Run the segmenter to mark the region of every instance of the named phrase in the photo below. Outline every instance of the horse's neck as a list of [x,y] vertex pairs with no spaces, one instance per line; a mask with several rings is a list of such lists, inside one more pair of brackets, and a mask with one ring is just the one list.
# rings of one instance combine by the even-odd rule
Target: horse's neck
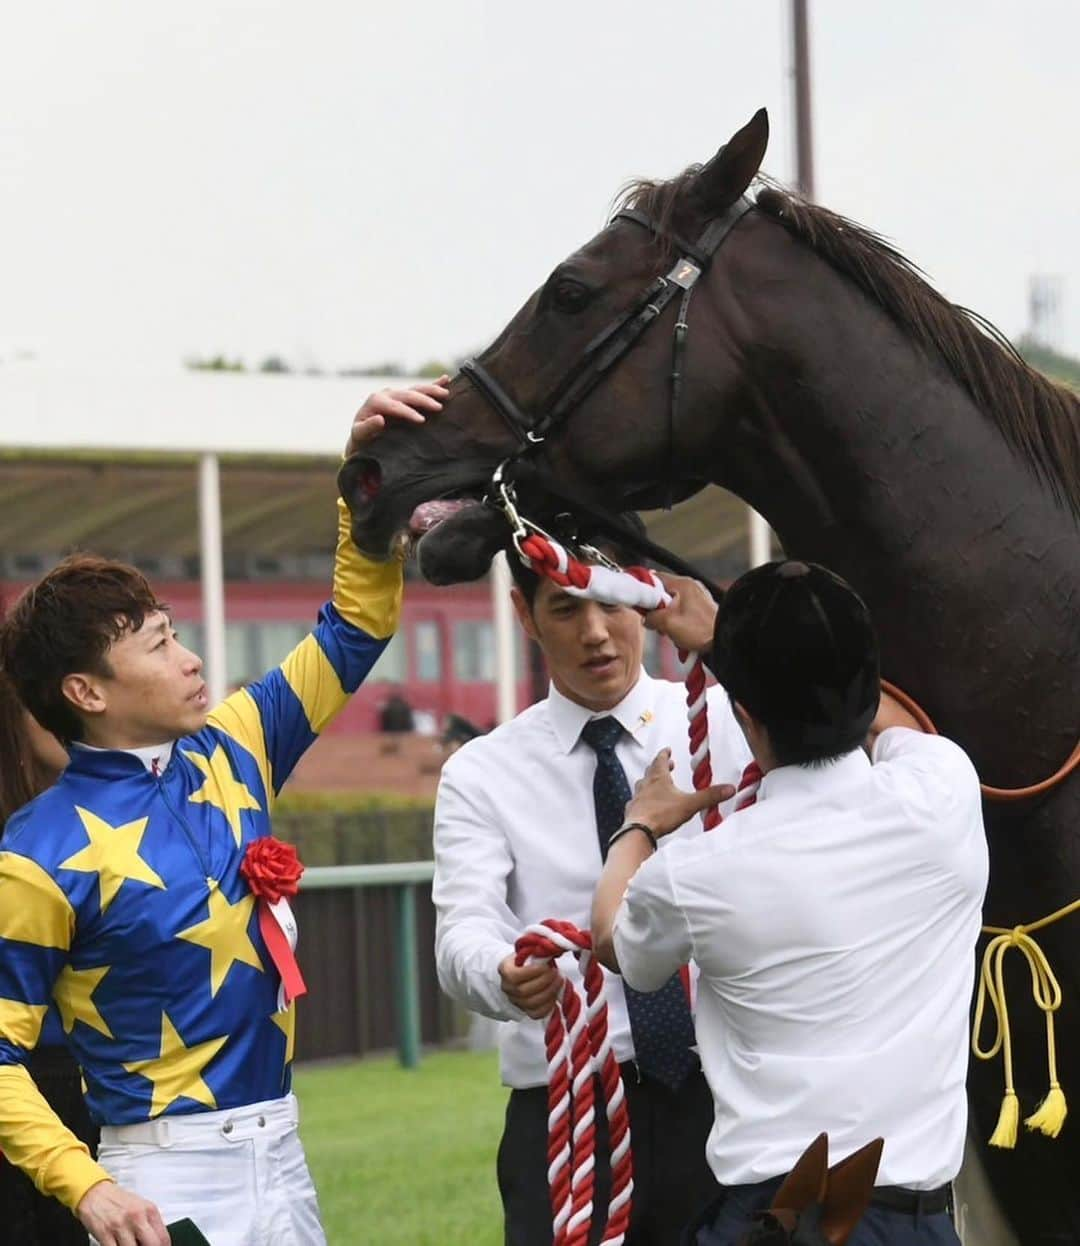
[[[1080,532],[946,370],[919,353],[889,320],[830,269],[818,292],[821,308],[802,298],[786,325],[769,327],[776,341],[758,367],[750,347],[755,412],[738,438],[738,479],[731,479],[732,447],[718,447],[718,482],[734,488],[771,520],[788,553],[827,564],[854,583],[869,602],[881,636],[884,673],[921,699],[948,729],[961,733],[998,784],[1030,783],[1075,734],[1080,662],[1075,581],[1080,558]],[[1024,758],[1014,748],[1018,713],[1031,737]]]

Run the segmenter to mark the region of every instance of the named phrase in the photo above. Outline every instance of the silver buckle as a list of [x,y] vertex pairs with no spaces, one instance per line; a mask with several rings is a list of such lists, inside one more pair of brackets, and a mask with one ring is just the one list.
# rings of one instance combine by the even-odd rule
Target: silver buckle
[[554,537],[539,525],[521,514],[518,510],[516,492],[513,483],[504,479],[504,470],[509,460],[503,460],[493,474],[490,487],[494,492],[494,497],[489,493],[484,500],[503,514],[511,528],[511,540],[521,562],[526,567],[531,567],[531,559],[522,551],[522,543],[532,534],[539,535],[548,541],[562,546],[613,571],[622,571],[621,567],[593,545],[577,542],[569,543]]
[[593,545],[585,543],[581,543],[576,546],[576,552],[612,571],[619,572],[624,571],[621,566]]

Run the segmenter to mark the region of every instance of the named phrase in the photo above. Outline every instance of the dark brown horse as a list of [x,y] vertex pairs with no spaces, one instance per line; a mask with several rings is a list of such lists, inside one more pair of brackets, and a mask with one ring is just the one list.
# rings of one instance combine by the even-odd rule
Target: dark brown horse
[[[557,268],[481,358],[481,370],[454,379],[446,411],[419,430],[392,428],[368,458],[345,465],[341,481],[360,548],[385,556],[396,533],[447,516],[420,543],[422,569],[441,583],[481,575],[506,530],[501,517],[463,500],[480,497],[495,465],[522,444],[509,419],[537,423],[547,439],[528,450],[566,485],[615,509],[688,496],[709,480],[732,490],[768,517],[789,556],[825,563],[857,586],[873,612],[881,639],[883,671],[968,750],[985,782],[1002,787],[1029,785],[1056,771],[1080,735],[1080,401],[1032,371],[976,318],[945,301],[882,239],[846,220],[766,186],[736,222],[732,210],[757,176],[769,132],[762,111],[708,163],[665,183],[637,185],[628,200],[641,219],[620,216]],[[1039,918],[1080,895],[1080,779],[1080,774],[1037,799],[985,807],[993,870],[985,918],[1005,927]],[[991,1180],[1025,1243],[1080,1241],[1080,1131],[1071,1120],[1057,1141],[1023,1131],[1016,1151],[986,1154]],[[642,293],[716,223],[731,227],[698,283],[688,315],[679,402],[672,398],[672,346],[682,299],[673,299],[610,368],[592,367],[611,344],[602,331],[641,309]],[[1065,991],[1058,1040],[1064,1086],[1080,1094],[1080,921],[1080,914],[1039,934]],[[1045,1031],[1017,973],[1012,1008],[1017,1090],[1028,1112],[1046,1091]],[[1003,1088],[999,1066],[975,1064],[970,1081],[975,1130],[985,1139],[994,1127]]]

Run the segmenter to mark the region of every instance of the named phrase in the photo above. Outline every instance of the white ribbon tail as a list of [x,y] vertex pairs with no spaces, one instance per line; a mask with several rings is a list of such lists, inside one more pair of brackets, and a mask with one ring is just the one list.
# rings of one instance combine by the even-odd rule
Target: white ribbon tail
[[[275,921],[284,934],[291,948],[295,952],[298,940],[298,927],[296,919],[287,898],[283,896],[276,902],[268,905],[269,910]],[[288,1006],[285,999],[284,983],[279,983],[277,998],[277,1012],[286,1012]]]

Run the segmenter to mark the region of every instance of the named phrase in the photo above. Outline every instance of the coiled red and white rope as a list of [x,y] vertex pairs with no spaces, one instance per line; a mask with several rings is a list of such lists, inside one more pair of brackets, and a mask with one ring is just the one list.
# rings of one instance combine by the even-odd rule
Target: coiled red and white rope
[[551,919],[529,927],[515,944],[517,964],[533,961],[553,961],[568,951],[578,958],[585,987],[585,1005],[572,981],[564,978],[562,992],[546,1023],[545,1042],[548,1070],[549,1139],[548,1148],[548,1175],[553,1221],[553,1246],[586,1246],[592,1222],[595,1181],[596,1097],[594,1074],[598,1076],[609,1133],[611,1188],[601,1246],[621,1246],[628,1229],[633,1187],[630,1129],[623,1080],[610,1040],[602,970],[592,954],[590,936],[570,923]]

